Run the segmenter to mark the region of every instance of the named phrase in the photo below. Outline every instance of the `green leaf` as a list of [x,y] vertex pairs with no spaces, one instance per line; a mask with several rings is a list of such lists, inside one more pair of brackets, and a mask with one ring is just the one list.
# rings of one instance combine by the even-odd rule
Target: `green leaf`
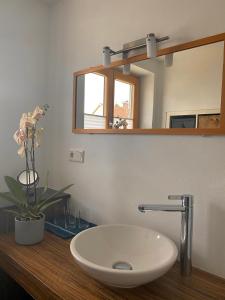
[[44,188],[42,192],[38,198],[38,201],[36,202],[41,202],[39,201],[43,200],[43,197],[46,192],[48,188],[48,181],[49,175],[49,171],[47,171],[45,184]]
[[11,213],[17,215],[19,215],[19,211],[16,209],[12,209],[14,208],[10,209],[4,209],[5,212]]
[[16,180],[11,177],[7,176],[5,176],[5,180],[10,192],[4,193],[0,193],[0,200],[4,199],[10,202],[15,205],[17,209],[12,208],[6,209],[9,213],[11,213],[15,214],[21,218],[22,219],[33,219],[39,217],[40,213],[47,209],[49,207],[63,200],[61,199],[54,200],[55,196],[56,197],[72,186],[74,185],[72,184],[71,184],[54,193],[46,199],[40,199],[45,196],[44,195],[46,192],[48,188],[48,173],[45,187],[41,197],[39,199],[41,200],[37,204],[33,206],[29,206],[27,200],[26,194],[22,189],[22,185],[16,181]]
[[6,200],[19,207],[21,206],[21,204],[18,200],[13,198],[10,193],[6,192],[7,193],[1,193],[0,191],[0,200],[2,199]]
[[47,171],[46,178],[46,180],[44,188],[43,193],[47,193],[46,192],[48,188],[49,178],[49,171]]
[[27,198],[25,193],[22,189],[22,187],[20,183],[19,183],[13,178],[9,176],[5,176],[5,181],[11,193],[15,199],[19,200],[22,204],[26,204],[27,202]]
[[64,199],[57,199],[59,200],[54,200],[45,204],[40,208],[40,212],[43,212],[49,207],[62,201]]
[[46,199],[42,201],[38,204],[37,203],[37,208],[39,209],[43,208],[41,207],[43,206],[53,199],[61,193],[73,186],[75,184],[71,184],[67,186],[56,192],[50,196]]
[[39,213],[35,213],[29,210],[27,213],[27,217],[28,216],[31,218],[38,218],[39,217]]

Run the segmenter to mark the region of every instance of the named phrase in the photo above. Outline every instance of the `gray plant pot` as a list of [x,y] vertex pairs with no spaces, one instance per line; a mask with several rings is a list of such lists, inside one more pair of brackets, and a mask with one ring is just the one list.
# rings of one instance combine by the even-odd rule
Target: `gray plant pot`
[[19,220],[16,216],[15,221],[15,239],[16,243],[23,245],[31,245],[36,244],[42,241],[44,236],[44,232],[45,216],[44,214],[41,214],[41,218],[37,220],[33,220],[23,221]]

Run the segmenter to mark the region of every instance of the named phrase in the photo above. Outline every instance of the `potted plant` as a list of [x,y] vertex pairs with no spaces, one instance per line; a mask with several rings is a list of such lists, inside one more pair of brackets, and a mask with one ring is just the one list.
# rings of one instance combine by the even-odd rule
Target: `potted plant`
[[48,109],[48,104],[41,107],[37,106],[33,112],[24,113],[21,118],[19,129],[15,132],[14,137],[15,141],[19,144],[20,147],[18,151],[19,156],[23,158],[25,157],[26,169],[19,174],[16,180],[9,176],[5,176],[5,182],[10,192],[4,193],[0,193],[0,200],[4,199],[9,201],[13,204],[12,208],[6,210],[15,215],[15,239],[18,244],[29,245],[37,243],[43,239],[45,218],[44,211],[49,207],[62,200],[60,199],[54,200],[56,196],[71,187],[73,185],[69,185],[49,197],[46,192],[48,187],[47,182],[45,187],[41,193],[37,193],[37,186],[39,179],[39,177],[35,167],[35,148],[40,147],[40,141],[43,130],[43,128],[37,128],[37,124],[38,122]]
[[54,199],[57,195],[63,192],[72,186],[71,184],[60,190],[48,197],[46,193],[47,189],[47,185],[37,198],[35,203],[30,203],[28,194],[23,190],[23,186],[19,182],[13,178],[5,175],[5,181],[10,192],[4,193],[0,193],[0,200],[4,199],[10,202],[15,206],[5,209],[6,211],[15,215],[15,239],[18,244],[26,245],[30,245],[38,243],[43,240],[44,232],[44,228],[45,218],[44,211],[49,207],[61,201],[61,199],[55,200]]

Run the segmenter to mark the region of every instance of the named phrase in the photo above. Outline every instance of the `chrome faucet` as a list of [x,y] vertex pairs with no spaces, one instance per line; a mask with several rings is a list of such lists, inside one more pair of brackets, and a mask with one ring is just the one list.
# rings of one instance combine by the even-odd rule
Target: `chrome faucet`
[[177,212],[181,212],[181,227],[180,250],[180,270],[182,275],[187,276],[191,275],[192,267],[191,256],[192,258],[192,242],[193,220],[193,195],[171,195],[167,197],[170,200],[181,200],[183,204],[179,205],[172,205],[142,204],[137,207],[140,212],[151,211],[158,211]]

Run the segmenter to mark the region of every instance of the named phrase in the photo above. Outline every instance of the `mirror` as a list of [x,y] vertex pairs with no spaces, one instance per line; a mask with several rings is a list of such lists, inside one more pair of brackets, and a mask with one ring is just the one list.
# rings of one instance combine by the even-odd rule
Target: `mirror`
[[221,107],[223,76],[224,40],[180,51],[166,54],[153,59],[134,59],[130,65],[130,74],[123,74],[123,65],[119,64],[107,69],[101,68],[92,72],[88,72],[75,76],[75,105],[74,132],[82,132],[96,130],[102,132],[135,133],[150,132],[154,129],[166,129],[174,132],[186,129],[200,130],[199,133],[211,129],[221,130]]

